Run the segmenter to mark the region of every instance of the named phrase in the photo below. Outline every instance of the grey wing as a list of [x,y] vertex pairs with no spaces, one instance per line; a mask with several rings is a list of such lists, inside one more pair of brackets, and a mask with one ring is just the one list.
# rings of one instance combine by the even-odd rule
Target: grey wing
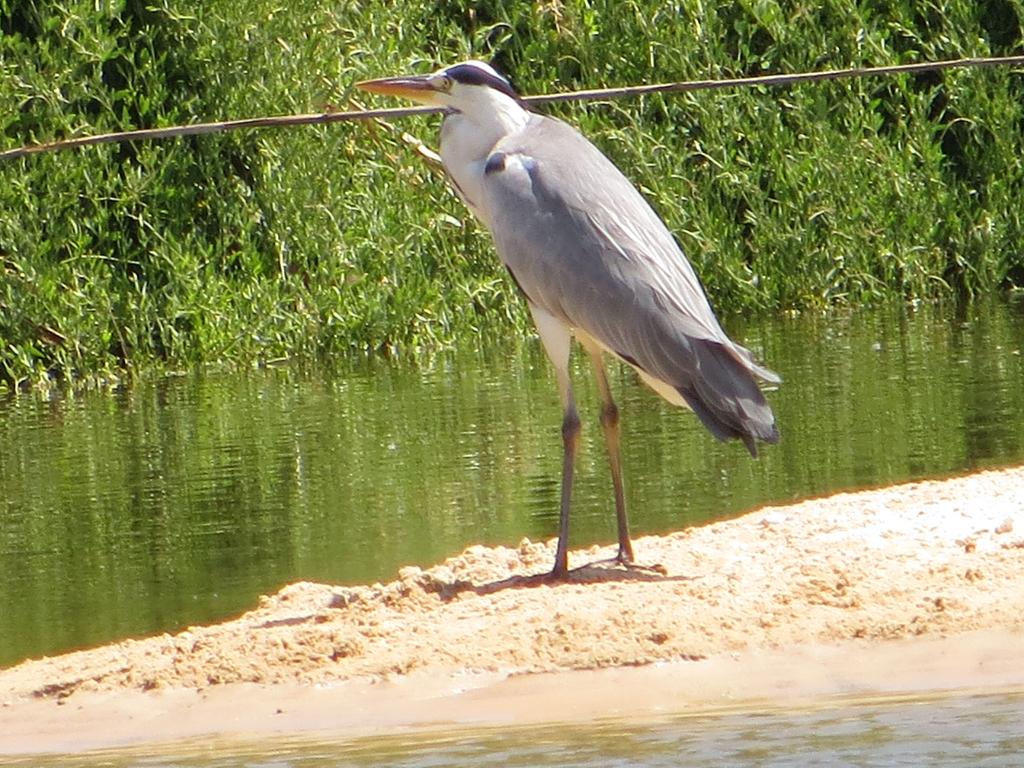
[[680,395],[713,434],[720,439],[739,437],[755,453],[755,438],[774,443],[778,438],[774,417],[753,376],[777,382],[775,374],[755,364],[747,350],[731,341],[721,328],[692,269],[661,220],[617,168],[578,132],[561,122],[534,115],[524,131],[500,141],[486,164],[482,186],[486,215],[499,255],[530,302],[575,328],[581,329],[611,352]]

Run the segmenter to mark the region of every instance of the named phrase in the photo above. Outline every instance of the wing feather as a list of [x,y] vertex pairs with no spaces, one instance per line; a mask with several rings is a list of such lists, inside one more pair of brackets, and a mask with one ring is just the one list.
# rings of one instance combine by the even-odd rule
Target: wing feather
[[619,170],[576,130],[559,121],[534,114],[524,130],[505,137],[493,150],[502,162],[489,163],[481,185],[488,228],[492,231],[499,255],[531,301],[570,326],[579,329],[646,374],[676,390],[718,438],[741,437],[753,451],[755,438],[771,442],[778,439],[773,415],[753,377],[777,382],[779,377],[754,362],[748,350],[730,340],[717,321],[696,274],[660,218]]

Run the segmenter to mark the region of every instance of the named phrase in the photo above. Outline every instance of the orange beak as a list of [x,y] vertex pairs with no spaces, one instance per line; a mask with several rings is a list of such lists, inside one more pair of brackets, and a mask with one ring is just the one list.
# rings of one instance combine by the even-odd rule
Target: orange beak
[[402,76],[370,80],[356,83],[356,88],[373,93],[410,99],[422,103],[429,103],[433,100],[429,97],[436,92],[426,76]]

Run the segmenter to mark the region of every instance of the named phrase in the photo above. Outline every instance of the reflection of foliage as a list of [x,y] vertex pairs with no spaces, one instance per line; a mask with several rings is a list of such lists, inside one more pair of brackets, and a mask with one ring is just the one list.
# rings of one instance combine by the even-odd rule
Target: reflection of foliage
[[[121,391],[51,399],[21,397],[0,403],[0,592],[4,597],[0,636],[0,666],[33,655],[209,621],[252,608],[257,597],[299,578],[351,584],[390,580],[403,565],[436,563],[474,543],[515,545],[525,536],[535,541],[553,538],[557,525],[561,453],[559,400],[551,369],[538,346],[505,339],[500,345],[472,343],[459,354],[438,353],[429,366],[397,361],[346,361],[327,372],[290,367],[236,375],[153,377]],[[942,307],[784,316],[729,327],[786,379],[770,397],[784,437],[753,462],[740,444],[716,442],[691,414],[662,402],[621,365],[609,368],[623,416],[623,461],[635,535],[675,530],[773,502],[1024,460],[1024,357],[1024,301],[1015,304],[979,303],[962,317]],[[577,355],[574,373],[584,423],[571,530],[573,547],[615,540],[615,527],[597,397],[586,355]]]
[[[359,125],[212,136],[159,143],[111,146],[8,162],[0,170],[0,381],[45,383],[51,375],[98,374],[144,365],[180,366],[214,360],[248,362],[288,355],[322,357],[358,351],[432,348],[468,331],[512,320],[526,328],[515,292],[496,266],[487,240],[440,181],[400,143],[403,129],[431,138],[436,121],[420,120],[393,127]],[[5,147],[82,133],[348,106],[353,80],[476,56],[493,59],[524,92],[1013,53],[1021,46],[1022,0],[953,0],[900,4],[846,0],[796,8],[771,0],[734,0],[720,4],[632,2],[455,3],[303,2],[286,8],[270,2],[183,4],[142,0],[109,3],[0,0],[0,127]],[[664,215],[699,268],[717,307],[734,310],[814,307],[898,297],[972,295],[1024,280],[1020,199],[1024,196],[1024,98],[1019,73],[986,69],[772,89],[754,89],[558,107],[618,162]]]

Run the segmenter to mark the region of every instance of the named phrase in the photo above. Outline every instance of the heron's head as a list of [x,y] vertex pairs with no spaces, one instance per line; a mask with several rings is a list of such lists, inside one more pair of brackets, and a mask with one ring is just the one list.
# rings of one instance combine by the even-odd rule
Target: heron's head
[[507,107],[509,103],[519,105],[519,98],[509,82],[488,64],[478,61],[466,61],[442,69],[429,75],[396,77],[358,82],[357,87],[370,92],[407,98],[426,105],[446,108],[455,112],[470,113],[484,109],[492,110]]

